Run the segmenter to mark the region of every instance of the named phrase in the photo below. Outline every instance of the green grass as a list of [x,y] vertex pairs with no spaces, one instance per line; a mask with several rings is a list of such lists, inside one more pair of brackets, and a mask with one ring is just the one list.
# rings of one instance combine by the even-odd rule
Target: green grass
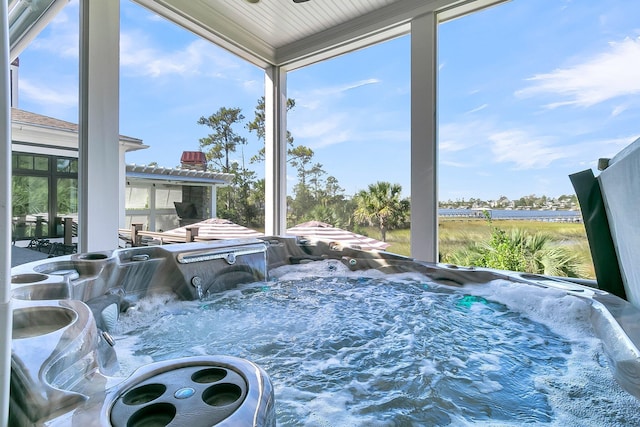
[[[507,231],[516,227],[532,233],[541,232],[553,236],[554,243],[564,246],[577,253],[585,266],[586,278],[595,278],[595,274],[584,227],[582,223],[570,223],[517,220],[493,220],[492,225]],[[489,240],[491,233],[491,227],[485,219],[465,218],[439,218],[439,250],[442,261],[446,262],[447,257],[454,252],[467,246],[472,242]],[[387,251],[403,255],[410,256],[410,233],[408,229],[400,229],[387,232],[387,243],[391,244]],[[364,234],[374,238],[380,238],[379,231],[371,227],[363,230]]]

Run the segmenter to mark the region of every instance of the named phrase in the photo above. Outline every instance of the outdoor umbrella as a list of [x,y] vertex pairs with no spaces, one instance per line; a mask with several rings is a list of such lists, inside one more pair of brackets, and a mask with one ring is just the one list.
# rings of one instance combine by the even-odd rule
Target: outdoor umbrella
[[210,218],[200,222],[170,230],[161,233],[169,238],[174,237],[181,238],[185,238],[188,228],[198,227],[198,233],[195,240],[207,240],[230,239],[252,238],[261,237],[263,234],[255,230],[243,226],[226,219],[218,218]]
[[385,250],[390,244],[385,242],[355,233],[350,231],[335,227],[329,224],[317,221],[310,221],[302,223],[288,229],[287,234],[304,237],[313,241],[318,241],[333,242],[345,246],[365,250]]
[[[185,242],[194,240],[198,241],[251,238],[262,237],[263,234],[255,230],[240,225],[226,219],[216,218],[210,218],[197,223],[162,232],[138,231],[138,235],[155,239],[165,243]],[[194,229],[197,228],[197,233],[194,239],[189,239],[187,229]]]

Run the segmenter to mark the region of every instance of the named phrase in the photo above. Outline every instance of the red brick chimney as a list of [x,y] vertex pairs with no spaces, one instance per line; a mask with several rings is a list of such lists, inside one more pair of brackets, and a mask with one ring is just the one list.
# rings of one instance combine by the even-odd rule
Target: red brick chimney
[[205,171],[207,167],[207,163],[206,158],[204,153],[200,151],[183,151],[181,158],[181,167],[184,169],[188,169]]

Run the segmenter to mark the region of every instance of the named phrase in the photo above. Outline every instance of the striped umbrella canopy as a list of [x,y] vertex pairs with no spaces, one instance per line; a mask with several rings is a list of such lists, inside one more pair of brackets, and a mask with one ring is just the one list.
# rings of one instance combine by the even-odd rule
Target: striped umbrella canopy
[[240,225],[226,219],[218,218],[210,218],[200,222],[159,233],[168,238],[174,237],[180,239],[185,239],[187,232],[187,228],[198,227],[198,233],[195,240],[210,240],[233,239],[252,238],[261,237],[264,235],[257,231]]
[[302,223],[288,229],[286,233],[306,238],[312,241],[321,241],[338,244],[342,246],[351,247],[364,250],[385,250],[390,244],[385,242],[333,226],[329,224],[318,221],[311,221]]

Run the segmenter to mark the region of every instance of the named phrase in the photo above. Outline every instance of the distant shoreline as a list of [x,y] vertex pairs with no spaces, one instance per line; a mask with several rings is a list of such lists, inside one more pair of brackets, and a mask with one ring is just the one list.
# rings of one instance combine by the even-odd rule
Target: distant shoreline
[[439,208],[438,213],[439,217],[446,218],[472,218],[485,219],[485,212],[489,212],[491,219],[503,219],[520,220],[543,221],[566,222],[582,222],[582,216],[580,211],[568,210],[516,210],[494,209],[457,209]]

